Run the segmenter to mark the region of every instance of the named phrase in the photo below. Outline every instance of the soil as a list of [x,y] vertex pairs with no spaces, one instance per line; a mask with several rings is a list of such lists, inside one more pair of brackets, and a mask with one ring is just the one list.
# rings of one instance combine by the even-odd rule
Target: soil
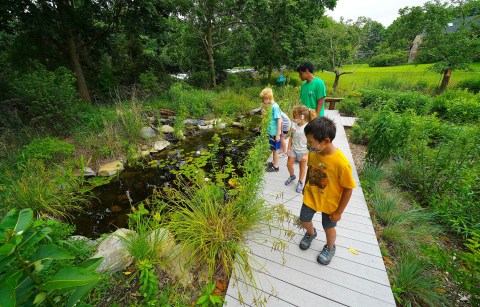
[[350,141],[351,132],[351,128],[345,126],[345,130],[347,135],[348,141],[352,155],[354,163],[356,167],[357,171],[361,170],[363,166],[365,160],[365,156],[367,151],[367,146],[359,144],[355,144]]

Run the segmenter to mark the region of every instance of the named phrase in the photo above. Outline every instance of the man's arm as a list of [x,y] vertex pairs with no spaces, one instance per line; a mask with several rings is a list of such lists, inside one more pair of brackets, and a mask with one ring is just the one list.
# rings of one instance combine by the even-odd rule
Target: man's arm
[[335,222],[340,220],[343,213],[350,199],[353,192],[353,189],[344,188],[338,205],[337,210],[330,214],[330,217],[331,221]]
[[320,116],[320,113],[322,105],[325,99],[325,97],[321,97],[323,98],[319,98],[317,101],[316,112],[317,116]]

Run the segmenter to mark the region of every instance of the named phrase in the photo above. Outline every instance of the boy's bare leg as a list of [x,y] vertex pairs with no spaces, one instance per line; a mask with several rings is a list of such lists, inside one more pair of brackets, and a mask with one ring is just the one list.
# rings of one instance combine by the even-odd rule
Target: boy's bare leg
[[307,161],[301,160],[299,163],[299,170],[300,168],[299,174],[299,178],[298,180],[305,184],[305,178],[307,166]]
[[279,159],[279,155],[278,150],[274,150],[276,151],[273,151],[273,165],[276,169],[279,165],[278,161]]
[[336,240],[336,230],[333,226],[332,228],[324,228],[325,234],[326,232],[326,237],[327,245],[329,248],[333,248]]
[[311,222],[303,222],[302,220],[302,225],[307,231],[310,235],[313,235],[314,234],[314,230],[313,223]]
[[287,152],[287,143],[286,139],[285,134],[282,133],[280,141],[281,143],[281,147],[280,151],[286,154]]
[[287,166],[290,176],[294,175],[294,168],[293,166],[295,158],[289,157],[288,156],[287,165]]

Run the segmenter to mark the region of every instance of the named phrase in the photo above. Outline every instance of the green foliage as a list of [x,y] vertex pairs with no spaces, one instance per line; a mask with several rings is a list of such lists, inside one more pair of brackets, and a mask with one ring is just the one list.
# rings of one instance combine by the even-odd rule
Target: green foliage
[[46,137],[42,138],[37,138],[33,140],[27,145],[23,148],[19,154],[19,161],[24,162],[33,159],[41,160],[47,162],[60,162],[64,159],[70,157],[73,153],[75,149],[74,145],[64,141],[62,141],[55,137]]
[[214,294],[215,287],[215,283],[210,283],[205,286],[205,287],[204,291],[200,297],[197,300],[195,304],[203,307],[222,306],[223,304],[222,298]]
[[437,113],[438,117],[446,121],[458,124],[476,123],[480,123],[480,94],[476,94],[462,90],[456,90],[452,91],[448,91],[436,97],[433,101],[432,111]]
[[363,107],[371,106],[372,109],[377,110],[381,110],[385,109],[400,112],[404,112],[407,110],[411,110],[415,113],[421,115],[425,115],[429,113],[432,103],[432,99],[429,97],[420,93],[411,91],[394,91],[383,89],[362,89],[361,92],[362,97],[361,100]]
[[158,78],[154,73],[154,72],[150,70],[148,71],[140,74],[139,77],[139,81],[142,88],[147,94],[155,94],[159,92],[159,87],[158,82],[159,82]]
[[347,98],[342,101],[339,105],[338,109],[341,114],[345,116],[357,116],[360,110],[361,106],[361,105],[358,99],[352,98]]
[[189,76],[187,82],[189,85],[200,88],[205,90],[210,88],[211,84],[210,79],[211,81],[210,73],[207,71],[198,71],[196,72],[192,72]]
[[125,237],[121,236],[119,237],[125,246],[130,255],[134,257],[138,262],[147,261],[150,263],[164,263],[168,258],[169,252],[162,251],[171,239],[165,230],[160,229],[160,216],[158,212],[152,212],[151,216],[148,210],[145,209],[143,203],[141,203],[138,208],[132,208],[133,213],[129,214],[129,228],[134,231],[128,233]]
[[443,296],[437,291],[439,284],[435,278],[432,278],[431,269],[427,261],[423,260],[415,253],[405,251],[401,255],[400,261],[392,271],[393,279],[393,283],[392,288],[396,301],[403,306],[413,306],[423,304],[430,306],[442,306],[445,302]]
[[38,213],[42,213],[56,217],[68,217],[74,212],[82,209],[83,205],[87,204],[91,195],[88,190],[81,189],[81,179],[72,174],[71,168],[63,169],[57,166],[49,168],[41,160],[32,160],[27,162],[19,170],[17,174],[9,171],[5,174],[5,190],[1,198],[4,204],[0,209],[4,212],[10,208],[14,207],[22,209],[29,208]]
[[408,59],[408,54],[404,51],[396,51],[398,52],[390,53],[382,53],[375,56],[369,61],[369,66],[372,67],[379,67],[394,66],[406,64]]
[[459,291],[464,291],[470,295],[469,302],[472,306],[478,305],[480,302],[480,289],[478,286],[480,283],[480,236],[476,233],[472,233],[472,237],[468,239],[466,243],[464,243],[466,250],[462,251],[455,249],[446,249],[439,246],[428,249],[427,253],[432,262],[439,267],[444,272],[448,274],[446,278],[451,278],[458,288],[457,292],[451,294],[452,301],[451,304],[455,305],[460,295],[463,294]]
[[137,267],[140,273],[139,277],[140,287],[139,291],[144,297],[144,302],[148,305],[155,305],[157,301],[153,298],[157,295],[159,291],[158,286],[159,283],[156,275],[155,274],[155,268],[149,260],[142,260],[137,263]]
[[195,118],[200,118],[206,115],[211,111],[211,107],[212,103],[216,96],[213,92],[202,90],[196,90],[191,88],[187,86],[182,83],[176,83],[170,88],[169,95],[174,105],[174,108],[177,109],[183,105],[188,113],[185,115]]
[[2,265],[0,269],[0,305],[5,306],[40,304],[45,301],[52,305],[59,304],[66,306],[73,306],[82,300],[87,295],[100,279],[99,275],[94,271],[102,261],[102,258],[88,260],[76,266],[64,266],[52,273],[53,265],[67,259],[75,258],[53,243],[46,243],[45,240],[52,231],[50,227],[34,226],[33,212],[30,208],[19,211],[14,209],[4,216],[0,225],[0,251],[0,261]]
[[479,79],[475,79],[471,78],[473,79],[468,79],[458,82],[455,88],[468,90],[468,91],[476,94],[480,93],[480,81]]
[[16,94],[26,101],[26,120],[32,125],[36,127],[46,128],[58,133],[66,133],[76,121],[76,111],[75,107],[78,102],[76,96],[75,79],[72,73],[65,68],[61,67],[52,72],[49,71],[44,67],[38,64],[33,72],[22,76],[13,82]]

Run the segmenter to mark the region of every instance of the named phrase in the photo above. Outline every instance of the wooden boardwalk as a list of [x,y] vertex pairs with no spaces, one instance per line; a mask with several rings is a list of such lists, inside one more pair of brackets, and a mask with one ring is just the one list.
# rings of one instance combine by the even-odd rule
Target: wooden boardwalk
[[[300,250],[298,245],[305,232],[292,224],[285,223],[252,235],[248,245],[255,260],[252,266],[255,272],[255,285],[251,284],[248,279],[242,278],[237,282],[231,279],[225,300],[227,306],[316,306],[396,306],[377,240],[345,134],[338,111],[326,111],[326,115],[337,123],[337,134],[333,143],[342,150],[351,163],[357,186],[337,228],[337,252],[330,265],[326,266],[317,263],[316,258],[325,243],[325,235],[322,229],[320,213],[314,216],[314,224],[319,234],[307,251]],[[265,173],[263,195],[267,204],[282,204],[294,214],[298,216],[302,202],[302,195],[295,192],[296,182],[290,186],[285,186],[284,182],[289,176],[286,166],[286,158],[280,158],[280,172]],[[271,237],[283,239],[286,243],[286,248],[283,252],[272,249]],[[286,229],[293,230],[294,238],[286,236]],[[295,170],[298,177],[298,164],[294,164]],[[358,251],[357,255],[348,249]]]

